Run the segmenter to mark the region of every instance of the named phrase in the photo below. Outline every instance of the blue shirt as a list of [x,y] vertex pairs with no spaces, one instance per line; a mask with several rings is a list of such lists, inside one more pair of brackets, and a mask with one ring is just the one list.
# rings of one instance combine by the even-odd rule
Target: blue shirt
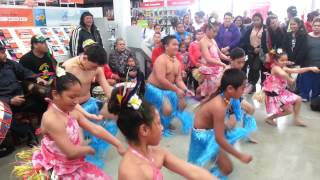
[[224,48],[228,46],[230,47],[230,50],[238,46],[240,42],[240,37],[241,35],[239,30],[237,26],[233,23],[227,28],[223,25],[225,24],[221,24],[217,35],[216,38],[215,38],[219,48]]
[[183,36],[179,35],[181,34],[177,32],[175,34],[177,41],[178,39],[179,45],[185,38],[185,37],[189,35],[190,37],[190,33],[186,31],[183,33]]

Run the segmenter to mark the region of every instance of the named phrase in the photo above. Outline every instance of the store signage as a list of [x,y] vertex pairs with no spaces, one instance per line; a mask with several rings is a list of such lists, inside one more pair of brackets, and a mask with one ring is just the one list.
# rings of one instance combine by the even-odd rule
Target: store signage
[[164,7],[164,1],[155,1],[153,2],[146,2],[140,3],[140,8],[153,8]]
[[188,5],[192,5],[194,2],[194,0],[168,0],[167,2],[167,6],[177,6]]
[[0,8],[0,27],[8,27],[27,26],[34,26],[34,18],[32,9],[20,9],[14,8],[16,9],[10,8]]
[[84,0],[60,0],[60,3],[65,4],[74,4],[72,3],[77,4],[84,4]]

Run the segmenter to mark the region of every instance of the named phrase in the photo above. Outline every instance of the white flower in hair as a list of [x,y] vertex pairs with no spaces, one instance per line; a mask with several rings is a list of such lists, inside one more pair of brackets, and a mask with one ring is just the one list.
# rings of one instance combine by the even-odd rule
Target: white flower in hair
[[283,49],[279,48],[277,50],[277,54],[282,54],[283,53]]
[[134,94],[130,99],[128,102],[128,106],[134,108],[132,109],[138,110],[140,107],[142,103],[142,101],[137,94]]
[[63,67],[57,66],[56,69],[56,76],[59,77],[66,75],[66,73],[65,69],[61,68]]
[[213,17],[210,18],[210,23],[215,23],[216,21],[217,20]]

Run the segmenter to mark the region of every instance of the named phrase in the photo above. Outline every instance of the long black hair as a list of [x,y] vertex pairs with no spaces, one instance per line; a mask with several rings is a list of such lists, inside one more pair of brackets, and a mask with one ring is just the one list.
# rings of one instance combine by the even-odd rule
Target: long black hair
[[[80,25],[83,27],[85,27],[84,19],[86,16],[90,16],[93,17],[93,15],[88,11],[84,12],[83,12],[80,18]],[[91,29],[96,28],[96,27],[94,23],[94,20],[91,28]]]
[[243,85],[244,81],[247,79],[245,74],[241,70],[233,68],[226,70],[223,75],[221,81],[220,86],[217,91],[211,94],[205,101],[200,104],[203,105],[211,100],[221,93],[222,93],[226,90],[228,86],[231,86],[236,89]]
[[304,23],[302,20],[297,17],[293,17],[291,21],[293,21],[298,24],[298,30],[296,34],[299,36],[302,36],[307,35],[307,32],[305,28]]

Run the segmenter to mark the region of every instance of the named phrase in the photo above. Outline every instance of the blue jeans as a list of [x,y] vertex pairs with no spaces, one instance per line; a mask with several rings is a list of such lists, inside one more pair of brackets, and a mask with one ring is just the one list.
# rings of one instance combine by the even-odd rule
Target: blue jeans
[[[304,99],[310,100],[310,98],[312,99],[320,95],[320,75],[319,73],[307,72],[306,73],[299,75],[297,79],[297,83],[298,89],[300,92],[300,96]],[[310,92],[311,92],[311,96],[310,96]]]

